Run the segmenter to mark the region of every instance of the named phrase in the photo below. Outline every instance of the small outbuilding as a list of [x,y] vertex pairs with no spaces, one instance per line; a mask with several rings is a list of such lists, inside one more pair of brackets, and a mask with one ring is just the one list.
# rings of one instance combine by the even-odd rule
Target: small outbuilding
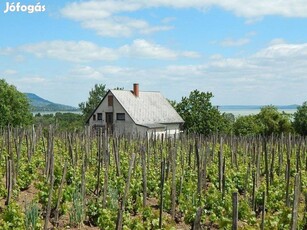
[[133,84],[133,91],[127,90],[109,90],[88,119],[87,123],[92,129],[100,128],[104,131],[118,135],[138,135],[142,136],[151,135],[161,135],[163,134],[167,136],[171,135],[178,134],[184,121],[165,97],[159,92],[139,91],[139,84]]

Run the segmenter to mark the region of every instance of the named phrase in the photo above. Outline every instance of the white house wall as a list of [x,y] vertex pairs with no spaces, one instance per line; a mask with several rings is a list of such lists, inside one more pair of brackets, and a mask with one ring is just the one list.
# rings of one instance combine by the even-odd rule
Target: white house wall
[[[113,113],[113,125],[114,131],[120,134],[124,132],[132,129],[134,125],[133,121],[123,108],[116,99],[117,98],[113,97],[113,106],[108,106],[108,96],[112,95],[113,96],[111,92],[109,92],[105,98],[97,108],[92,116],[91,117],[89,121],[89,124],[91,127],[96,126],[106,126],[106,113],[111,112]],[[125,121],[117,121],[116,118],[116,113],[125,113]],[[98,118],[98,113],[102,113],[102,120],[97,120]],[[94,113],[97,116],[95,121],[94,122],[93,117]]]

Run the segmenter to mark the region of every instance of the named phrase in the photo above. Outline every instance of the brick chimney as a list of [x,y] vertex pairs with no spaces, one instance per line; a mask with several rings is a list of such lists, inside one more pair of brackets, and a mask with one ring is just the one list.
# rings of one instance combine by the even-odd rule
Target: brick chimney
[[134,83],[133,86],[133,94],[137,97],[139,97],[139,84],[138,83]]

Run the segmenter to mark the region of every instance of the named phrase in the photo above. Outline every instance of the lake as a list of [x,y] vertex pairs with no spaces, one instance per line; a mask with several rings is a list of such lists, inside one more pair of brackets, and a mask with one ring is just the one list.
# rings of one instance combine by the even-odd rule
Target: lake
[[[242,116],[258,114],[260,112],[260,108],[258,109],[219,109],[221,113],[232,113],[235,117]],[[279,112],[284,112],[288,114],[293,114],[298,110],[296,109],[278,109]]]

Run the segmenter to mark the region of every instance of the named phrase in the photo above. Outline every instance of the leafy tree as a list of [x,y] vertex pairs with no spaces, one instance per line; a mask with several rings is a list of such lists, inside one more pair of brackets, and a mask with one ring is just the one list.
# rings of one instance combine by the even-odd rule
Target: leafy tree
[[167,99],[170,104],[176,109],[177,103],[175,100]]
[[212,105],[210,101],[213,96],[212,92],[202,92],[195,90],[190,93],[189,97],[183,97],[181,101],[176,106],[177,111],[185,121],[184,127],[187,131],[195,133],[200,133],[208,135],[215,132],[222,131],[223,125],[223,119],[218,109]]
[[294,120],[293,124],[295,131],[301,135],[306,136],[307,134],[307,101],[306,101],[301,105],[303,106],[299,106],[297,110],[294,114]]
[[258,120],[256,115],[249,115],[247,116],[242,116],[238,117],[234,123],[233,128],[234,134],[239,135],[251,135],[260,134],[262,130],[262,128]]
[[234,114],[230,113],[223,113],[221,114],[222,118],[221,121],[220,132],[227,133],[229,134],[233,132],[233,127],[235,120],[235,118]]
[[32,114],[30,110],[30,105],[28,100],[26,96],[22,93],[17,90],[15,86],[8,84],[4,79],[0,79],[0,126],[4,126],[9,125],[15,126],[26,125],[31,124],[32,120]]
[[270,106],[265,106],[261,108],[261,110],[258,115],[257,113],[257,118],[259,121],[262,127],[262,133],[266,135],[270,135],[274,133],[276,134],[287,133],[292,131],[292,127],[290,119],[290,116],[284,113],[280,113],[275,106],[269,105]]
[[98,105],[106,94],[107,93],[106,86],[102,84],[95,84],[94,89],[93,87],[89,93],[89,95],[88,100],[79,104],[79,108],[80,108],[85,119],[89,118],[89,117],[93,111]]
[[52,125],[56,126],[59,130],[68,131],[72,131],[81,130],[83,127],[83,122],[82,115],[73,113],[62,113],[58,112],[54,114],[46,114],[42,115],[39,113],[34,116],[34,121],[35,125],[39,125],[46,129],[51,125]]

